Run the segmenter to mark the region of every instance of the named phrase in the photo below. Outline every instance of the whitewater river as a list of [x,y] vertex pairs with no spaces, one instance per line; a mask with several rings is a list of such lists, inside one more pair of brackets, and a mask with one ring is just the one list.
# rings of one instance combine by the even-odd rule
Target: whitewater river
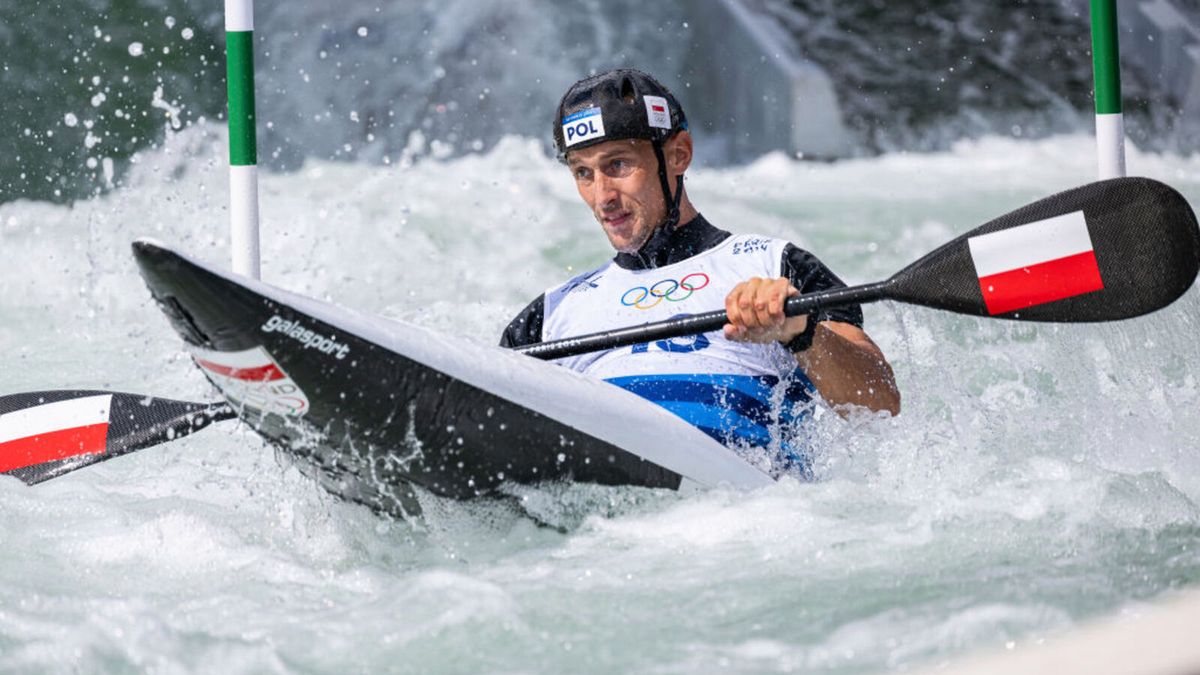
[[[1097,615],[1133,608],[1200,579],[1200,342],[1196,338],[1200,300],[1194,291],[1155,316],[1113,325],[1045,326],[976,319],[891,304],[866,307],[867,327],[895,366],[905,403],[899,419],[818,420],[815,484],[786,481],[755,493],[716,491],[692,497],[581,486],[519,490],[528,511],[559,528],[541,527],[509,506],[427,503],[428,517],[418,524],[390,521],[326,495],[245,429],[230,423],[30,488],[13,479],[0,479],[0,672],[499,672],[520,673],[867,672],[941,662],[976,647],[1020,649]],[[607,257],[607,242],[578,201],[565,171],[528,139],[507,139],[490,153],[443,162],[309,163],[300,172],[263,177],[264,279],[287,288],[493,344],[510,315],[544,288]],[[140,282],[127,248],[131,238],[149,234],[212,261],[226,262],[227,195],[222,136],[201,124],[138,159],[123,189],[70,207],[24,201],[0,205],[0,393],[55,388],[107,388],[194,400],[215,398]],[[876,281],[974,225],[1094,175],[1091,139],[1069,137],[1033,142],[995,139],[959,144],[951,152],[812,164],[771,156],[745,168],[695,171],[688,189],[703,214],[724,228],[784,236],[817,253],[850,282]],[[1130,171],[1168,181],[1200,204],[1200,162],[1130,152]]]

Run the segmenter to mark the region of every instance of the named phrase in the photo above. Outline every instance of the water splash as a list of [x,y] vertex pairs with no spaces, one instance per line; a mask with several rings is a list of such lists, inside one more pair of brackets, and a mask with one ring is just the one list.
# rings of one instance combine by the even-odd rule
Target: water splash
[[[254,670],[429,670],[453,652],[464,669],[604,672],[655,669],[686,672],[724,663],[730,670],[856,672],[934,661],[976,646],[1026,642],[1096,615],[1200,580],[1200,477],[1196,325],[1199,300],[1194,290],[1163,313],[1110,326],[1024,325],[892,305],[866,307],[868,330],[895,364],[906,410],[896,420],[820,418],[815,429],[817,483],[789,481],[749,494],[717,490],[689,497],[579,485],[516,490],[498,503],[422,502],[428,518],[415,526],[333,500],[241,426],[219,427],[31,488],[0,480],[0,669],[47,670],[85,662],[109,669],[227,667]],[[563,169],[533,140],[510,137],[490,152],[442,162],[419,158],[402,167],[310,161],[294,173],[263,175],[264,279],[283,287],[492,343],[511,314],[544,288],[611,255]],[[0,343],[9,345],[0,377],[4,392],[59,387],[113,388],[197,401],[214,396],[141,286],[127,248],[134,236],[153,235],[215,262],[228,260],[224,136],[219,129],[194,124],[133,163],[125,189],[69,207],[24,201],[0,205],[0,237],[8,266],[0,278]],[[706,218],[729,229],[784,236],[816,252],[851,283],[880,279],[953,236],[1006,211],[1079,182],[1092,171],[1090,138],[1060,137],[1034,142],[988,138],[931,155],[893,155],[818,166],[771,156],[742,169],[696,170],[688,189]],[[1200,162],[1130,150],[1130,166],[1200,199]]]

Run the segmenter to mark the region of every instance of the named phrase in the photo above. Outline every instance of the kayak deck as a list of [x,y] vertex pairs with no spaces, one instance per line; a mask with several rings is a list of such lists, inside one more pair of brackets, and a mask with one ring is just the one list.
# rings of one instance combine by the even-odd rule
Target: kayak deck
[[728,484],[746,487],[771,483],[771,478],[666,411],[618,388],[527,357],[451,339],[412,325],[369,317],[213,269],[153,242],[141,239],[133,248],[145,282],[205,374],[237,410],[238,416],[334,494],[402,517],[420,511],[411,489],[416,485],[440,496],[468,499],[488,494],[505,481],[528,483],[561,480],[672,489]]

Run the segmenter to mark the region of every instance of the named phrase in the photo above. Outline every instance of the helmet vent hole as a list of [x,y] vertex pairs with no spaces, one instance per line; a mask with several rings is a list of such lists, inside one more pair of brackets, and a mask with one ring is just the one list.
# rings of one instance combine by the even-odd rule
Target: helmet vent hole
[[636,102],[636,93],[632,82],[628,77],[622,80],[621,93],[621,97],[625,103],[631,105]]

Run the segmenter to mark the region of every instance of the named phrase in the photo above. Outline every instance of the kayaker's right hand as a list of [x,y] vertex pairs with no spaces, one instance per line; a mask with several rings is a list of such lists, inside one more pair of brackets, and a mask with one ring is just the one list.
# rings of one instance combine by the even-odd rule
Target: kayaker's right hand
[[762,343],[777,341],[785,343],[804,331],[807,325],[807,315],[788,317],[784,314],[785,299],[801,294],[785,277],[770,279],[754,277],[737,285],[727,296],[725,304],[729,322],[724,327],[724,336],[731,341]]

